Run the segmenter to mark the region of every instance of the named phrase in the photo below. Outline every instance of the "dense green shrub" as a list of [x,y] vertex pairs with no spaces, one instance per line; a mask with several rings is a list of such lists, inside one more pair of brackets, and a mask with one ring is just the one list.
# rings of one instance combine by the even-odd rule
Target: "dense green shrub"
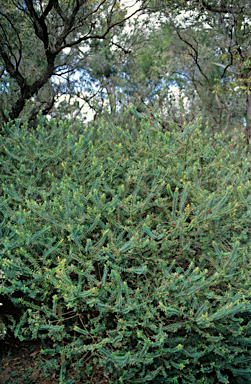
[[[6,329],[5,325],[1,316],[0,317],[0,340],[4,338],[6,334]],[[3,271],[0,270],[0,282],[3,278],[4,280],[4,275]],[[1,283],[0,285],[0,293],[1,291]],[[4,305],[2,304],[4,303],[0,303],[0,306]]]
[[68,365],[88,376],[95,365],[103,368],[105,375],[114,383],[247,383],[251,378],[250,360],[251,356],[250,285],[251,262],[250,251],[250,181],[249,164],[242,149],[246,143],[241,135],[236,143],[221,135],[210,139],[205,131],[202,136],[199,120],[179,131],[172,127],[172,132],[162,133],[159,127],[151,126],[147,119],[142,119],[140,131],[131,133],[102,123],[95,135],[92,129],[82,131],[78,126],[73,134],[67,122],[47,121],[40,117],[40,124],[35,132],[24,125],[8,123],[1,138],[0,197],[0,268],[5,274],[1,289],[2,298],[9,299],[20,312],[20,318],[6,317],[6,324],[19,340],[41,339],[45,344],[43,365],[48,371],[58,365],[62,383]]

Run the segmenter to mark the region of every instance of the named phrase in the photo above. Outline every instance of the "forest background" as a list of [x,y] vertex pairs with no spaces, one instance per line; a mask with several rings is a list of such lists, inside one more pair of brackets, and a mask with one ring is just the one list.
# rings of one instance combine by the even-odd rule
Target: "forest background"
[[26,118],[35,124],[39,110],[49,118],[56,117],[86,124],[97,124],[99,117],[112,118],[113,122],[120,124],[126,110],[131,109],[127,119],[134,114],[139,119],[148,112],[150,118],[157,119],[164,129],[168,129],[170,119],[181,126],[186,122],[193,121],[200,112],[212,135],[222,131],[233,136],[236,129],[245,133],[248,151],[251,134],[251,100],[250,87],[251,65],[250,43],[251,29],[251,10],[248,1],[216,0],[194,0],[190,1],[176,0],[146,0],[138,1],[94,0],[7,0],[0,3],[0,126],[9,119]]

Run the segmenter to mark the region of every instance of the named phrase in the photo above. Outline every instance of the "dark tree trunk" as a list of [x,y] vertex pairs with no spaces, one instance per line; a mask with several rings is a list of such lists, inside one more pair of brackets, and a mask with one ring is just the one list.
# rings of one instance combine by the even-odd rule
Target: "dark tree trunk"
[[19,115],[23,109],[25,105],[25,101],[28,100],[35,94],[45,85],[52,75],[54,70],[54,62],[55,58],[53,57],[51,60],[42,76],[30,86],[26,84],[21,91],[20,95],[12,107],[10,111],[9,115],[11,119],[16,119]]

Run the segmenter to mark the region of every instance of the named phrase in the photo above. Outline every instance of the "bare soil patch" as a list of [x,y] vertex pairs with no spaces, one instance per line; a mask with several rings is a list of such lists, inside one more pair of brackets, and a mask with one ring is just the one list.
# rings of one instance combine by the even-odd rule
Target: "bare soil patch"
[[[0,384],[59,384],[59,376],[56,370],[51,372],[49,376],[45,377],[37,363],[40,358],[39,355],[39,351],[43,348],[41,343],[37,341],[21,342],[18,340],[9,338],[0,341]],[[95,384],[108,384],[113,382],[104,377],[103,372],[96,368],[92,373],[92,374],[87,380],[79,379],[75,372],[68,371],[66,375],[66,381],[74,377],[74,384],[86,383]]]

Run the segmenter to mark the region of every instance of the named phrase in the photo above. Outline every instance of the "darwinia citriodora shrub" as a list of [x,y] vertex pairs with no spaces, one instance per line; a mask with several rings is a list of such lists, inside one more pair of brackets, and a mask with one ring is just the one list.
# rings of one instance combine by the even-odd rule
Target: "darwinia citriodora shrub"
[[[7,332],[6,329],[5,325],[1,317],[1,312],[0,314],[0,340],[4,338]],[[4,279],[4,275],[3,271],[0,270],[0,282],[2,278],[3,279]],[[4,304],[0,302],[0,306],[1,306]],[[0,293],[1,291],[1,283],[0,285]]]
[[46,347],[41,352],[41,367],[48,372],[57,366],[63,384],[66,370],[73,369],[71,383],[90,376],[94,366],[98,366],[112,383],[247,383],[251,378],[250,361],[251,357],[250,284],[251,263],[249,238],[251,211],[249,160],[245,159],[243,135],[235,142],[222,135],[209,138],[205,131],[202,135],[199,119],[194,125],[184,126],[183,130],[162,133],[158,126],[153,127],[143,118],[139,131],[133,136],[127,130],[101,124],[94,139],[92,129],[82,131],[78,126],[73,134],[66,122],[41,119],[36,131],[27,130],[26,124],[8,123],[1,138],[0,197],[1,210],[0,267],[6,277],[1,283],[1,294],[20,311],[20,317],[7,321],[9,331],[21,340],[42,339]]

